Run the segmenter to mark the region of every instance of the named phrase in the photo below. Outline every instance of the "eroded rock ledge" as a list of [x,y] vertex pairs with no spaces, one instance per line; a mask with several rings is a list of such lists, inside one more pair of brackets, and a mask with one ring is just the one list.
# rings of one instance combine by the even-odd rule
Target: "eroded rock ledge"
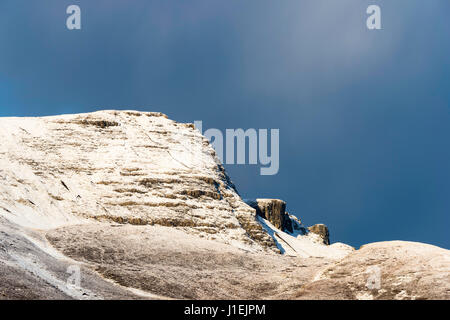
[[286,204],[283,200],[277,199],[258,199],[254,200],[248,200],[246,203],[256,210],[256,214],[261,217],[267,220],[280,230],[284,231],[293,232],[292,223],[289,215],[285,212],[286,208]]
[[307,229],[302,226],[300,221],[294,216],[286,212],[286,202],[279,199],[258,199],[254,200],[246,200],[247,204],[256,210],[256,215],[259,216],[268,221],[276,228],[285,232],[299,234],[306,234],[310,232],[317,235],[322,240],[324,244],[328,245],[330,244],[328,227],[323,224],[316,224],[307,228]]
[[308,230],[313,233],[316,234],[322,239],[324,244],[329,245],[330,243],[329,234],[329,230],[327,226],[323,224],[318,224],[308,227]]

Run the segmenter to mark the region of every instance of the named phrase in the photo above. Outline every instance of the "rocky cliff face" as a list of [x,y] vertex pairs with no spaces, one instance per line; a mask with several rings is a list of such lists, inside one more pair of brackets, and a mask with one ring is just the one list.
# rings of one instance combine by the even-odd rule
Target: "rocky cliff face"
[[323,224],[318,224],[308,227],[308,230],[313,233],[318,235],[322,240],[324,244],[329,245],[330,243],[329,235],[329,231],[327,226]]
[[289,216],[286,212],[286,204],[284,201],[277,199],[257,199],[254,201],[246,201],[246,203],[256,210],[256,214],[261,217],[267,220],[274,226],[278,229],[282,231],[286,231],[292,233],[293,231],[291,220]]
[[47,228],[82,222],[86,219],[141,225],[159,225],[180,228],[207,239],[212,239],[256,251],[276,248],[273,241],[255,220],[255,211],[243,202],[207,140],[190,124],[177,123],[167,118],[164,114],[127,111],[102,111],[89,114],[72,115],[38,118],[1,118],[0,133],[0,214],[13,221],[26,226]]

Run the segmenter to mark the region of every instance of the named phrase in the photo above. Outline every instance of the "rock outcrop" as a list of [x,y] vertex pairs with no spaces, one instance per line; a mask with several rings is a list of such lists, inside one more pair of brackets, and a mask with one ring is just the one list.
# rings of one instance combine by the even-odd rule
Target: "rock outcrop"
[[283,231],[291,232],[292,234],[293,230],[291,220],[289,216],[286,212],[286,202],[278,199],[258,199],[254,200],[248,200],[247,202],[250,206],[256,210],[256,214],[261,217],[267,220],[277,228]]
[[302,235],[306,235],[308,232],[307,228],[305,228],[302,224],[300,219],[293,215],[289,215],[289,217],[291,221],[292,228],[294,233]]
[[318,235],[322,240],[324,244],[328,245],[330,244],[329,235],[329,231],[327,226],[323,224],[318,224],[308,227],[308,230],[313,233]]

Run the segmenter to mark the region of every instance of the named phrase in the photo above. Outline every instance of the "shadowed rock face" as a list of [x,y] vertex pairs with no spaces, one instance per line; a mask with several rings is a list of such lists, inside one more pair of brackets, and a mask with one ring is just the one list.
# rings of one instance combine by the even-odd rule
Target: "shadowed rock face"
[[293,232],[292,224],[289,215],[285,212],[286,208],[286,204],[284,201],[277,199],[257,199],[254,201],[248,201],[247,203],[256,210],[256,214],[267,220],[271,223],[277,228],[283,231]]

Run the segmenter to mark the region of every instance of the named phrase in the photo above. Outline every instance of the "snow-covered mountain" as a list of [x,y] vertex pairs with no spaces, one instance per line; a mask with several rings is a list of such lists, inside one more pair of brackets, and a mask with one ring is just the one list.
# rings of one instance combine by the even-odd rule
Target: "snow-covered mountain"
[[[286,203],[276,199],[242,200],[208,141],[190,124],[176,123],[162,114],[131,111],[101,111],[93,113],[36,118],[0,118],[0,298],[99,299],[133,298],[156,299],[176,298],[213,299],[230,298],[251,299],[272,298],[276,299],[331,298],[357,299],[370,298],[450,298],[450,254],[447,250],[428,245],[405,242],[390,242],[368,245],[358,251],[342,243],[329,244],[328,230],[323,224],[307,228],[295,217],[285,212]],[[380,266],[379,279],[382,284],[379,288],[367,284],[367,267]],[[81,285],[67,285],[68,272],[80,267],[82,278]]]
[[0,180],[0,214],[18,224],[30,227],[49,228],[78,223],[85,223],[92,219],[137,225],[158,225],[176,227],[208,239],[213,239],[254,251],[276,248],[274,243],[257,222],[254,211],[242,201],[208,141],[190,124],[183,124],[170,120],[164,114],[127,111],[101,111],[96,113],[37,118],[4,118],[0,120]]

